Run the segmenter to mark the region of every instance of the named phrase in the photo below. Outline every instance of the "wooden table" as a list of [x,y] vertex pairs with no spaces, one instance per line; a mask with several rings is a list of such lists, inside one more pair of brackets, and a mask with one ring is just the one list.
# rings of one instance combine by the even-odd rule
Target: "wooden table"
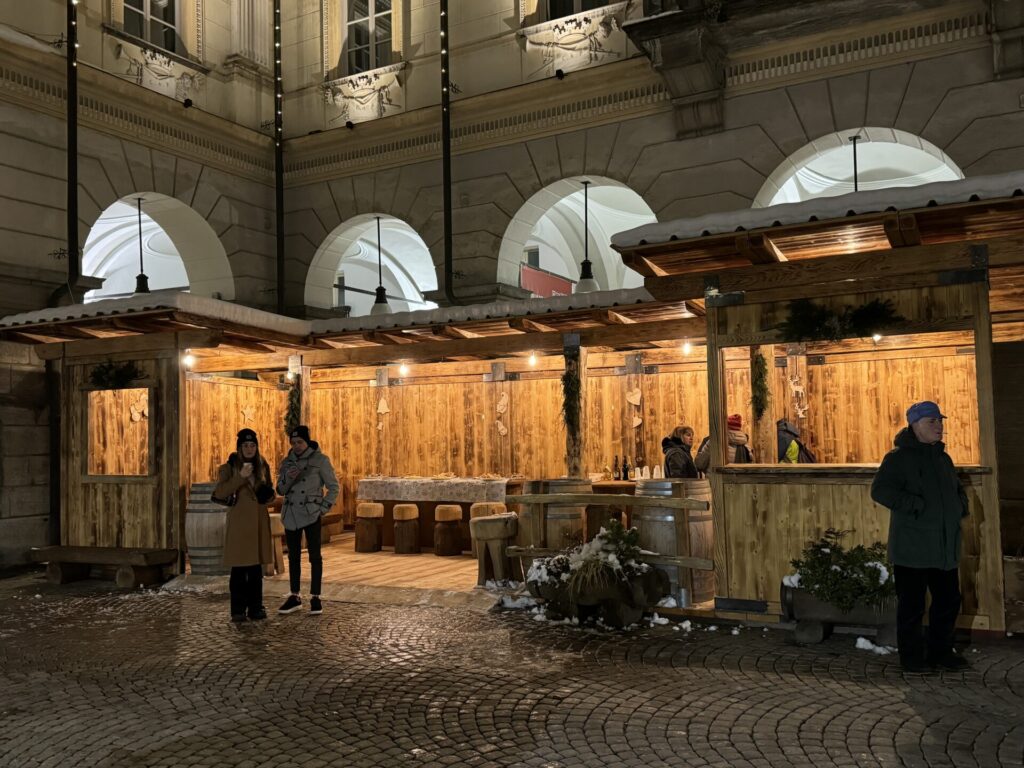
[[384,518],[382,522],[382,540],[384,546],[394,546],[394,530],[393,507],[400,503],[416,503],[419,508],[419,535],[421,547],[433,548],[434,511],[439,504],[458,504],[463,510],[463,519],[460,525],[460,538],[463,551],[470,550],[469,509],[474,502],[504,502],[505,496],[521,491],[523,479],[513,479],[503,478],[490,479],[472,478],[416,478],[377,477],[359,479],[356,500],[378,502],[384,504]]

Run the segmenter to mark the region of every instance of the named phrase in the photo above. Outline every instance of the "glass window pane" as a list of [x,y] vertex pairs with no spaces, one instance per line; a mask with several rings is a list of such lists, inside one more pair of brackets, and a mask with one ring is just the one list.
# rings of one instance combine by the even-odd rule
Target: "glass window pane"
[[555,19],[573,14],[575,12],[573,0],[549,0],[548,6],[549,10],[548,19]]
[[152,18],[156,18],[172,26],[176,26],[176,15],[175,0],[150,0],[150,14]]
[[131,10],[125,6],[124,15],[124,31],[128,34],[138,38],[142,38],[144,34],[144,24],[142,14]]
[[354,74],[370,70],[370,52],[368,47],[355,50],[350,50],[348,53],[349,74]]
[[348,39],[347,43],[349,48],[357,48],[369,45],[370,41],[369,30],[369,21],[362,21],[354,23],[348,25]]
[[392,45],[390,40],[378,43],[376,47],[376,57],[375,67],[381,67],[389,65],[392,61]]
[[390,13],[382,16],[377,16],[374,21],[375,40],[379,43],[384,40],[390,40],[392,36],[391,18]]
[[608,4],[607,0],[582,0],[581,5],[581,10],[584,11],[594,10],[602,7]]
[[125,8],[133,8],[141,12],[143,11],[143,0],[125,0]]
[[151,18],[150,23],[150,34],[148,39],[151,43],[164,49],[172,52],[176,51],[175,30],[171,27],[165,25]]
[[388,12],[392,10],[392,4],[391,0],[375,0],[375,9],[377,13]]
[[349,12],[348,19],[351,21],[366,18],[369,16],[369,0],[349,0]]

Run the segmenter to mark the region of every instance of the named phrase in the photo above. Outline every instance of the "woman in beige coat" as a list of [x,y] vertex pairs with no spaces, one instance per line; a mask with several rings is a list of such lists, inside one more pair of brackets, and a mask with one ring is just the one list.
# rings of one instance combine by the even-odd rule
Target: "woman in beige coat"
[[213,493],[215,497],[229,502],[224,543],[223,563],[231,568],[229,583],[232,621],[260,620],[268,617],[263,603],[263,564],[272,562],[272,550],[269,517],[267,504],[274,499],[273,478],[269,465],[259,453],[257,435],[252,429],[243,429],[237,435],[237,449],[219,469],[217,485]]

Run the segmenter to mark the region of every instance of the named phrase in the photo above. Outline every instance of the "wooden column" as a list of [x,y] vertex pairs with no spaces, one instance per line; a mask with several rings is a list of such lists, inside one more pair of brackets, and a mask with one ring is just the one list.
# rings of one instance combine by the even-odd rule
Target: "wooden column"
[[718,469],[726,464],[728,455],[727,404],[727,395],[724,352],[719,346],[720,309],[708,305],[706,312],[706,322],[709,426],[710,446],[710,466],[708,475],[712,492],[713,529],[714,539],[714,568],[716,580],[716,595],[728,597],[730,593],[727,554],[727,518],[724,503],[724,486],[722,476]]
[[563,353],[565,364],[564,376],[576,375],[579,381],[579,402],[572,407],[564,401],[564,385],[563,389],[563,410],[573,408],[573,415],[579,427],[578,435],[571,434],[567,427],[566,438],[566,464],[568,477],[579,478],[585,477],[583,463],[584,437],[584,427],[583,420],[585,412],[584,401],[586,389],[586,349],[580,346],[579,334],[563,334]]
[[772,382],[774,378],[774,349],[772,345],[766,346],[752,346],[750,350],[751,372],[751,385],[752,393],[755,377],[755,361],[758,354],[763,356],[767,367],[766,384],[768,388],[769,398],[766,410],[759,419],[754,412],[751,430],[751,443],[750,447],[755,463],[773,463],[778,460],[775,423],[778,418],[775,414],[776,397],[772,387]]
[[[627,353],[624,358],[625,366],[625,374],[621,380],[621,396],[622,410],[620,415],[623,437],[623,449],[630,457],[633,466],[639,470],[641,457],[647,461],[645,443],[646,428],[645,405],[642,399],[639,407],[635,406],[627,400],[627,395],[637,389],[643,397],[643,353]],[[645,419],[638,427],[633,427],[635,417]]]
[[304,365],[301,367],[300,382],[300,420],[302,424],[309,425],[311,418],[311,375],[312,367]]
[[[1005,619],[998,483],[998,466],[996,448],[996,430],[993,385],[993,349],[988,280],[972,285],[972,310],[974,325],[975,359],[980,440],[980,464],[991,468],[991,473],[983,478],[981,488],[981,508],[985,518],[979,524],[978,612],[989,617],[988,627],[975,627],[1001,631],[1005,629]],[[987,247],[975,246],[983,250],[987,262]]]

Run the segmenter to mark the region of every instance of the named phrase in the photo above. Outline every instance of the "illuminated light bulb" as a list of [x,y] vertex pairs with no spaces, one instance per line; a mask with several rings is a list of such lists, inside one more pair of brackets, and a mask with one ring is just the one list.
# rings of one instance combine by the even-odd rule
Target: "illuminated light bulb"
[[191,368],[195,364],[196,360],[195,356],[189,352],[184,355],[181,360],[182,364],[187,368]]
[[872,336],[873,342],[877,343],[883,338],[881,334],[876,333]]
[[530,366],[535,366],[537,362],[537,357],[535,353],[531,353],[528,361]]
[[692,346],[689,341],[685,341],[682,346],[682,351],[684,355],[689,355],[692,350]]
[[401,376],[406,376],[409,371],[409,366],[403,363],[399,368],[399,372]]

